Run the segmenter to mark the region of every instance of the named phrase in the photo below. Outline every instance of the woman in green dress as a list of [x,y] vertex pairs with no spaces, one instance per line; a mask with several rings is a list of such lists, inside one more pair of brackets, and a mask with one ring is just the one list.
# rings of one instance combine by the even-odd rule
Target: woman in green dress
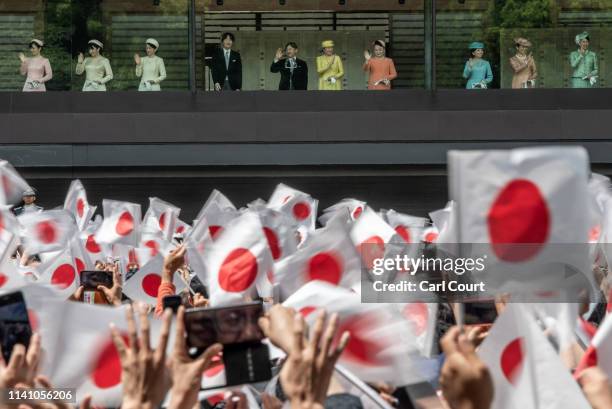
[[572,70],[572,74],[570,80],[571,88],[591,88],[596,84],[598,76],[598,64],[597,55],[588,49],[590,40],[588,32],[579,33],[575,38],[576,45],[580,48],[570,54],[570,62]]

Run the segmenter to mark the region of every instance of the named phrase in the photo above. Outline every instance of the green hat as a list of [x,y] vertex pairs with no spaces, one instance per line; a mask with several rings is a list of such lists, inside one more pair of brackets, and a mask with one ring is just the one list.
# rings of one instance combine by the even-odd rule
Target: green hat
[[589,39],[589,35],[588,32],[585,31],[581,33],[577,35],[576,34],[575,41],[578,46],[582,40],[587,39],[587,40]]
[[485,47],[484,44],[481,42],[476,41],[471,43],[470,44],[468,48],[471,50],[482,49],[486,48]]

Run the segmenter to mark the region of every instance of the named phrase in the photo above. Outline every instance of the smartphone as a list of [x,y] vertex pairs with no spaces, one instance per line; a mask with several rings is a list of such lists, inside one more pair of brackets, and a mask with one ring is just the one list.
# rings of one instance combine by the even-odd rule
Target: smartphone
[[180,295],[168,295],[170,296],[165,296],[162,301],[163,305],[163,310],[166,310],[168,308],[172,309],[173,313],[176,313],[182,302],[182,299]]
[[465,325],[490,325],[495,321],[498,315],[494,301],[486,301],[484,302],[468,302],[464,303],[464,315]]
[[21,291],[0,295],[0,345],[2,349],[2,353],[5,364],[9,362],[13,349],[16,344],[23,344],[27,349],[32,335],[32,331],[28,316],[27,308]]
[[197,357],[207,348],[216,343],[224,344],[222,357],[225,368],[225,383],[214,387],[237,385],[267,381],[272,377],[268,347],[262,342],[264,335],[258,324],[258,320],[263,314],[263,306],[261,302],[252,302],[247,304],[215,308],[198,308],[187,310],[185,314],[186,339],[191,357]]
[[101,270],[83,270],[80,274],[80,281],[82,286],[87,290],[96,290],[99,285],[104,286],[108,288],[112,288],[113,284],[113,280],[112,275],[108,272]]

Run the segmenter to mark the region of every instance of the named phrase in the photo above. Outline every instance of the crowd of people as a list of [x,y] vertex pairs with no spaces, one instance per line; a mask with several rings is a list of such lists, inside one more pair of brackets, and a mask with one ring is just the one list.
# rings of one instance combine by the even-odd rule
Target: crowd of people
[[[498,409],[503,408],[612,408],[610,349],[612,338],[611,292],[612,279],[607,270],[608,223],[612,221],[612,186],[606,177],[592,174],[590,181],[576,160],[581,150],[520,149],[515,159],[502,157],[500,151],[478,153],[489,159],[470,162],[472,167],[497,162],[520,182],[508,182],[513,194],[503,194],[503,218],[498,212],[451,205],[431,215],[432,221],[390,210],[375,211],[366,202],[347,198],[318,214],[318,201],[308,194],[280,184],[267,202],[259,199],[238,209],[220,191],[213,192],[192,224],[180,220],[180,208],[153,197],[143,218],[138,204],[104,199],[102,216],[97,214],[80,181],[72,181],[63,207],[48,211],[37,205],[36,191],[5,161],[0,162],[3,207],[0,211],[0,310],[7,294],[22,292],[32,333],[26,346],[18,340],[0,366],[0,388],[27,391],[37,388],[75,388],[79,407],[165,408],[228,407],[237,409],[392,408]],[[371,269],[369,244],[386,251],[384,243],[427,243],[428,252],[447,241],[458,219],[464,221],[473,216],[487,220],[492,235],[498,223],[528,219],[518,237],[523,237],[543,219],[554,224],[545,238],[555,241],[555,234],[582,236],[592,224],[600,227],[594,240],[600,251],[584,255],[592,265],[598,302],[532,304],[513,303],[510,296],[494,300],[495,313],[490,323],[472,325],[465,319],[461,304],[440,302],[366,303],[361,298],[362,272]],[[272,378],[225,387],[211,380],[222,371],[228,384],[232,371],[245,369],[240,376],[255,376],[269,364]],[[566,229],[571,217],[548,218],[547,211],[585,212],[587,225]],[[263,312],[249,317],[219,313],[225,308],[239,308],[261,304]],[[420,382],[430,386],[427,404],[410,394],[409,386]],[[28,401],[21,408],[69,408],[69,403]],[[233,342],[203,335],[208,330],[238,332]],[[88,285],[85,273],[91,271],[108,276],[107,284]],[[6,317],[0,313],[0,345],[8,345]],[[260,340],[259,333],[267,346],[264,361],[253,362]],[[558,210],[566,194],[578,192],[571,206]],[[486,173],[476,168],[477,185],[488,186]],[[247,339],[250,352],[240,355],[235,346]],[[211,326],[193,318],[196,312],[216,322]],[[98,342],[110,335],[112,349]],[[4,395],[0,407],[13,407]],[[550,177],[555,165],[564,170]],[[536,182],[544,193],[538,201]],[[531,170],[523,171],[525,157]],[[508,241],[516,232],[504,232]],[[470,159],[469,153],[455,162]],[[573,169],[563,161],[572,159]],[[549,185],[558,190],[550,195]]]
[[[235,38],[234,34],[227,32],[222,34],[220,44],[211,57],[209,66],[215,91],[242,90],[242,61],[240,53],[233,49]],[[280,73],[279,90],[308,90],[308,63],[298,57],[298,45],[292,41],[276,51],[270,70],[274,73]],[[85,57],[79,52],[75,74],[86,76],[82,91],[106,91],[106,84],[113,79],[113,73],[109,59],[101,55],[105,45],[99,40],[93,39],[89,41],[89,56]],[[588,32],[583,32],[574,37],[578,49],[570,54],[568,61],[571,67],[570,84],[572,88],[592,88],[598,83],[599,71],[597,54],[589,49],[590,39]],[[386,55],[387,44],[383,39],[372,42],[371,50],[365,50],[363,69],[368,75],[368,90],[390,90],[394,79],[398,76],[393,60]],[[134,54],[135,74],[140,80],[138,91],[160,91],[162,83],[167,76],[163,58],[156,55],[160,43],[152,37],[145,41],[146,57]],[[20,52],[21,72],[26,78],[23,91],[27,92],[36,91],[41,92],[46,90],[45,83],[53,79],[50,61],[41,55],[44,44],[40,39],[32,39],[29,45],[32,56],[28,58]],[[335,51],[335,43],[331,40],[326,40],[321,43],[320,53],[315,62],[318,78],[318,90],[342,91],[345,72],[341,58]],[[532,44],[527,38],[518,37],[513,40],[516,52],[508,61],[513,73],[512,88],[516,89],[537,87],[537,67],[534,56],[530,51]],[[489,61],[484,60],[485,44],[475,40],[468,47],[470,54],[463,71],[463,77],[466,81],[466,89],[486,89],[493,80],[493,73]]]

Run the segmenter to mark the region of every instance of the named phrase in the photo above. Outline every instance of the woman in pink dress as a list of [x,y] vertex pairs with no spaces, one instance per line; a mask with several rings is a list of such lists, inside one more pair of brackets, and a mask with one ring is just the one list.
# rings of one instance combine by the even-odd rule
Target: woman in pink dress
[[26,80],[23,89],[24,92],[42,92],[46,91],[45,83],[52,79],[52,70],[48,59],[41,56],[41,51],[44,45],[42,41],[34,38],[28,45],[33,56],[27,59],[23,53],[18,54],[21,61],[20,74],[26,76]]
[[364,51],[365,62],[363,66],[363,70],[369,73],[368,84],[368,89],[373,90],[391,90],[391,81],[397,77],[397,73],[392,59],[385,56],[386,47],[384,41],[380,40],[376,40],[373,44],[374,57],[372,56],[368,50]]

